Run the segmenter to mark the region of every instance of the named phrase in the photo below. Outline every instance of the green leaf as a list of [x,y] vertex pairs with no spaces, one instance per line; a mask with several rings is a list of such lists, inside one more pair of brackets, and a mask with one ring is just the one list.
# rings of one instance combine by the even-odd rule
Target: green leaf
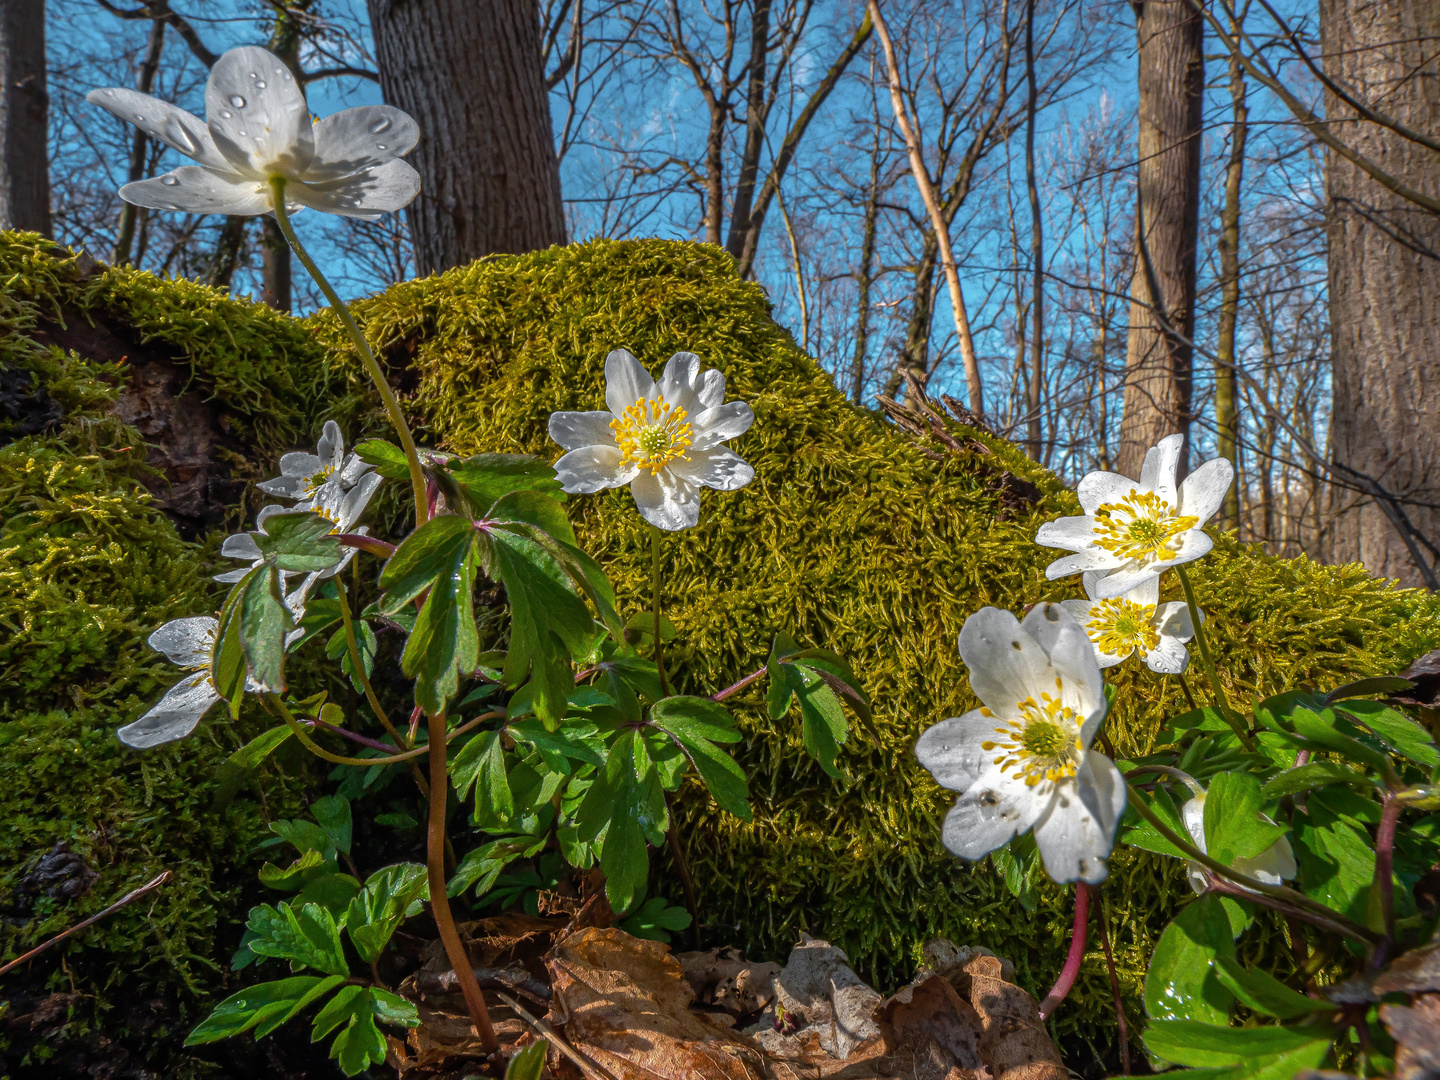
[[297,626],[301,632],[298,637],[287,645],[287,652],[294,652],[311,639],[341,619],[341,610],[338,600],[333,595],[333,582],[326,581],[322,587],[329,595],[312,595],[307,599],[305,607]]
[[1342,712],[1362,724],[1399,754],[1418,764],[1431,769],[1440,764],[1440,752],[1430,734],[1423,726],[1399,711],[1374,701],[1351,701],[1344,706]]
[[293,729],[283,724],[258,735],[228,757],[218,768],[216,774],[217,789],[213,809],[220,810],[227,807],[251,773],[272,753],[293,735]]
[[748,781],[744,772],[729,754],[718,747],[716,743],[736,743],[742,739],[728,710],[710,699],[688,696],[673,696],[657,702],[650,711],[651,723],[673,737],[683,749],[717,803],[725,810],[745,821],[753,819],[748,799]]
[[382,988],[371,986],[368,991],[372,999],[374,1015],[380,1022],[399,1026],[412,1027],[419,1027],[420,1020],[416,1006],[408,1000]]
[[1318,1012],[1336,1012],[1336,1005],[1332,1002],[1313,999],[1297,992],[1262,969],[1248,969],[1231,957],[1217,956],[1214,962],[1218,979],[1242,1004],[1258,1013],[1284,1020],[1294,1019]]
[[346,916],[346,928],[357,952],[366,963],[374,963],[404,918],[419,913],[427,882],[426,867],[415,863],[403,863],[385,867],[371,875],[363,888],[350,902]]
[[349,976],[349,966],[345,959],[337,925],[330,912],[317,904],[307,904],[297,913],[289,904],[282,902],[276,907],[262,905],[251,910],[247,926],[257,936],[248,946],[256,955],[288,960],[294,970],[305,965],[327,974]]
[[494,453],[483,453],[462,460],[447,462],[448,474],[470,502],[477,516],[500,517],[492,508],[497,501],[513,492],[527,492],[562,502],[567,498],[551,465],[534,456]]
[[349,800],[339,795],[321,797],[310,806],[310,812],[325,834],[331,846],[336,852],[349,855],[350,851],[352,831],[352,819]]
[[460,677],[473,671],[478,653],[478,634],[473,611],[473,541],[476,534],[465,523],[465,533],[453,536],[441,549],[448,561],[433,560],[439,571],[423,604],[401,658],[401,667],[406,675],[415,679],[415,701],[428,714],[439,713],[458,690]]
[[343,553],[332,522],[313,512],[296,510],[275,514],[266,519],[264,531],[250,534],[260,550],[278,570],[303,573],[310,573],[329,569],[339,562]]
[[256,567],[232,587],[218,616],[216,643],[211,665],[211,678],[219,696],[227,702],[232,719],[238,719],[246,682],[247,668],[241,628],[241,607],[247,589],[256,576],[267,568],[262,565]]
[[460,751],[449,763],[450,774],[458,796],[463,800],[473,784],[475,788],[476,816],[487,816],[506,820],[515,814],[515,803],[507,775],[504,748],[499,731],[491,730],[479,734],[467,741]]
[[383,477],[391,479],[409,479],[408,461],[402,448],[382,439],[375,438],[362,441],[355,445],[354,451],[361,460],[374,467],[376,472]]
[[383,1063],[385,1056],[385,1041],[375,1022],[376,1003],[371,990],[360,986],[346,986],[317,1014],[312,1031],[312,1042],[317,1042],[331,1031],[343,1024],[331,1047],[330,1056],[336,1060],[345,1076],[354,1076],[371,1065]]
[[291,844],[302,854],[311,851],[319,852],[325,858],[331,861],[335,860],[336,852],[323,829],[315,823],[301,819],[281,819],[269,824],[269,829],[283,840]]
[[508,493],[498,498],[485,514],[486,518],[492,521],[506,521],[530,524],[542,530],[554,539],[572,546],[577,544],[574,532],[563,506],[553,498],[534,491],[518,491]]
[[817,648],[812,648],[795,653],[783,661],[813,671],[867,724],[872,719],[869,699],[850,665],[833,651]]
[[320,850],[311,850],[305,852],[288,867],[283,869],[274,864],[267,862],[259,871],[259,880],[269,888],[279,891],[298,891],[309,881],[319,876],[312,872],[318,869],[324,872],[331,865]]
[[192,1030],[185,1040],[184,1046],[202,1045],[237,1035],[266,1021],[275,1021],[267,1025],[266,1033],[291,1018],[307,1005],[343,982],[343,977],[298,976],[249,986],[225,999],[212,1010],[209,1016]]
[[780,634],[776,637],[767,666],[768,678],[767,705],[771,720],[779,721],[788,710],[792,695],[799,702],[802,718],[802,741],[806,749],[828,775],[838,778],[842,775],[835,765],[839,749],[848,736],[848,727],[839,697],[819,671],[792,663],[791,658],[805,655],[788,635]]
[[[343,625],[334,632],[326,646],[327,658],[339,661],[343,673],[348,676],[357,693],[364,693],[364,687],[354,669]],[[373,671],[375,655],[378,647],[376,635],[367,622],[360,620],[352,624],[364,674],[368,679]]]
[[294,901],[294,906],[299,907],[312,903],[322,906],[337,919],[337,925],[343,925],[348,906],[361,887],[360,883],[349,874],[336,872],[322,875],[305,884]]
[[648,875],[647,842],[657,845],[663,842],[668,816],[661,780],[642,738],[634,730],[626,730],[617,738],[611,748],[604,770],[596,777],[577,813],[580,840],[593,841],[604,831],[599,854],[601,867],[606,875],[607,898],[613,910],[623,915],[643,889]]
[[1415,685],[1411,680],[1397,676],[1377,676],[1363,679],[1338,687],[1327,694],[1324,699],[1326,705],[1342,700],[1353,698],[1382,696],[1410,689]]
[[497,839],[467,853],[460,861],[453,876],[447,885],[447,896],[454,897],[474,886],[477,897],[482,897],[490,891],[504,868],[515,859],[532,856],[544,848],[548,838],[515,837]]
[[1289,831],[1284,827],[1265,821],[1261,812],[1263,798],[1260,781],[1249,773],[1222,773],[1213,779],[1204,801],[1204,822],[1207,854],[1228,866],[1241,858],[1254,858],[1268,849]]
[[261,692],[281,693],[285,690],[284,669],[285,637],[294,624],[281,589],[279,575],[272,565],[262,563],[242,582],[247,584],[240,603],[239,617],[242,646],[249,673]]
[[1266,782],[1261,791],[1266,800],[1273,800],[1334,784],[1340,784],[1363,788],[1370,788],[1374,784],[1365,774],[1341,763],[1323,760],[1283,771]]
[[1144,986],[1144,999],[1147,1012],[1153,1021],[1184,1019],[1224,1024],[1234,999],[1216,977],[1211,963],[1217,956],[1234,957],[1234,938],[1248,922],[1243,910],[1228,898],[1208,893],[1185,907],[1164,931],[1152,955]]
[[[1333,1034],[1329,1029],[1300,1030],[1277,1026],[1237,1028],[1217,1026],[1190,1020],[1154,1020],[1143,1036],[1147,1048],[1158,1057],[1178,1065],[1207,1067],[1260,1064],[1253,1059],[1293,1054],[1298,1051],[1319,1052],[1312,1065],[1317,1065],[1329,1048]],[[1236,1076],[1251,1076],[1248,1071]]]
[[380,605],[380,612],[391,614],[398,611],[431,585],[438,577],[451,572],[459,560],[469,551],[475,532],[473,525],[465,518],[454,515],[442,515],[432,519],[409,535],[387,562],[378,581],[385,593]]
[[[1123,821],[1125,829],[1120,836],[1123,842],[1143,849],[1181,859],[1189,857],[1157,831],[1150,823],[1139,816],[1133,809],[1128,809]],[[1182,838],[1190,836],[1179,809],[1166,787],[1157,786],[1148,804],[1153,813]],[[1133,792],[1131,799],[1144,798],[1139,792]]]
[[1352,760],[1372,767],[1383,773],[1390,767],[1387,757],[1382,753],[1337,730],[1334,725],[1334,713],[1327,709],[1320,713],[1301,708],[1294,711],[1290,717],[1294,727],[1295,734],[1307,740],[1317,748],[1336,752]]
[[688,911],[682,907],[671,907],[663,897],[653,897],[645,902],[633,915],[621,922],[620,928],[634,937],[668,943],[671,939],[670,932],[678,932],[690,926],[692,919]]
[[507,1065],[504,1080],[540,1080],[546,1061],[547,1040],[541,1039],[515,1054]]
[[603,745],[598,738],[598,730],[594,725],[570,719],[554,732],[550,731],[538,722],[526,720],[508,724],[508,731],[516,741],[533,745],[551,768],[558,772],[569,772],[564,763],[567,759],[599,767],[604,765]]
[[1373,842],[1368,832],[1345,820],[1336,796],[1350,794],[1340,789],[1311,791],[1307,799],[1307,813],[1294,815],[1296,826],[1292,844],[1299,871],[1299,886],[1305,894],[1352,919],[1364,920],[1366,913],[1369,888],[1374,876],[1375,856]]
[[1009,891],[1016,897],[1027,912],[1034,912],[1038,905],[1038,893],[1037,882],[1042,869],[1038,847],[1031,832],[1013,838],[1005,845],[990,854],[991,862],[1001,874]]

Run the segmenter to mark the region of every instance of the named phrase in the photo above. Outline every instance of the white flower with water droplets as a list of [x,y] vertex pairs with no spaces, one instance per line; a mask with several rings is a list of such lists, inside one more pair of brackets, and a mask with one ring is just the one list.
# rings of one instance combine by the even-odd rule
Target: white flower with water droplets
[[371,220],[406,206],[419,191],[419,174],[400,158],[418,142],[419,126],[406,113],[387,105],[358,106],[311,123],[304,94],[284,62],[264,48],[245,47],[228,50],[212,67],[206,87],[206,119],[202,120],[168,102],[117,86],[90,91],[86,98],[196,162],[157,177],[125,184],[119,193],[126,202],[154,209],[248,216],[272,211],[271,177],[284,177],[286,205]]
[[1037,544],[1076,552],[1049,564],[1046,577],[1055,579],[1079,572],[1097,572],[1093,599],[1117,598],[1158,577],[1166,570],[1197,559],[1209,552],[1214,544],[1201,528],[1219,508],[1234,476],[1230,461],[1220,458],[1205,462],[1177,486],[1175,476],[1184,438],[1177,434],[1166,437],[1147,453],[1139,482],[1109,471],[1087,473],[1076,489],[1085,515],[1062,518],[1042,525],[1035,538]]
[[717,369],[702,371],[694,353],[676,353],[668,362],[657,383],[627,350],[615,350],[606,358],[606,411],[552,413],[549,419],[549,436],[568,451],[555,464],[557,478],[568,493],[591,493],[628,484],[642,516],[653,525],[671,531],[693,527],[698,523],[700,487],[734,491],[749,483],[755,473],[748,463],[719,444],[746,432],[755,419],[749,405],[741,401],[724,402],[725,378]]
[[1163,674],[1181,674],[1188,668],[1189,655],[1185,645],[1195,634],[1187,604],[1180,602],[1159,603],[1159,579],[1151,579],[1119,597],[1094,600],[1099,573],[1086,573],[1082,579],[1089,599],[1060,602],[1085,631],[1095,648],[1099,665],[1103,669],[1119,664],[1136,652],[1151,670]]
[[346,455],[343,433],[334,420],[325,421],[315,454],[300,451],[284,454],[280,460],[281,476],[257,484],[258,488],[270,495],[299,500],[313,499],[326,483],[338,483],[343,490],[348,490],[372,468],[354,453]]
[[[211,667],[218,624],[213,616],[179,618],[165,624],[149,635],[148,643],[151,648],[163,653],[175,664],[192,672],[174,685],[158,703],[137,720],[118,729],[117,736],[122,743],[137,749],[148,749],[184,738],[192,733],[205,713],[221,698],[211,678]],[[253,691],[260,688],[247,675],[247,688]]]
[[1124,779],[1109,758],[1088,748],[1108,708],[1094,649],[1079,624],[1058,604],[1039,604],[1022,623],[1010,612],[986,607],[966,620],[959,638],[959,649],[982,707],[957,718],[945,719],[922,734],[916,746],[917,757],[941,785],[961,793],[944,822],[943,839],[949,851],[975,861],[1031,828],[1048,875],[1057,882],[1103,882],[1116,828],[1127,804]]
[[[1234,858],[1229,865],[1234,870],[1268,885],[1278,885],[1297,876],[1298,867],[1288,838],[1282,836],[1266,850],[1253,858]],[[1183,821],[1197,848],[1208,855],[1204,824],[1205,794],[1203,790],[1182,806]],[[1207,869],[1191,859],[1188,863],[1188,879],[1193,891],[1203,894],[1209,886],[1206,880]]]

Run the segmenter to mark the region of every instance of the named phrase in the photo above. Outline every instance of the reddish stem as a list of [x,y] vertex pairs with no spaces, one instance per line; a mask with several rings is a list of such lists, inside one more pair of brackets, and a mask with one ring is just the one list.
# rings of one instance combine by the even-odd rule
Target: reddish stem
[[1108,932],[1106,909],[1103,905],[1097,923],[1105,957],[1118,1028],[1122,1071],[1128,1077],[1131,1073],[1130,1049],[1128,1043],[1128,1029],[1121,990],[1113,958]]
[[762,666],[761,668],[717,693],[711,696],[711,700],[718,702],[724,700],[755,682],[766,673],[768,667]]
[[337,538],[341,545],[367,552],[379,558],[387,560],[397,551],[397,546],[367,535],[359,534],[338,534]]
[[397,748],[318,719],[301,717],[300,722],[307,725],[350,740],[365,746],[382,751],[387,755],[394,754]]
[[1039,1015],[1042,1020],[1047,1019],[1065,998],[1073,986],[1083,961],[1087,940],[1089,908],[1091,887],[1083,882],[1076,883],[1074,927],[1067,961],[1056,982],[1040,1006]]
[[1377,947],[1373,963],[1377,967],[1383,965],[1395,932],[1393,884],[1393,859],[1395,835],[1401,804],[1392,793],[1386,792],[1380,822],[1377,832],[1376,845],[1375,884],[1378,888],[1381,902],[1385,937]]
[[416,705],[413,710],[409,722],[409,726],[408,741],[413,745],[417,737],[418,733],[419,724],[424,714],[420,706]]

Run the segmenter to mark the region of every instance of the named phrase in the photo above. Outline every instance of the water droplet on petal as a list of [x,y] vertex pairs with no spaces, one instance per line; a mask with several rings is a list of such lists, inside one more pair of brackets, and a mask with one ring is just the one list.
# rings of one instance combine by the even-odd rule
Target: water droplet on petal
[[238,95],[230,95],[229,102],[234,108],[245,108],[246,102],[244,98]]
[[141,113],[136,112],[134,115],[136,121],[144,122],[145,116]]
[[238,135],[243,137],[247,133],[243,130],[239,130]]
[[376,146],[377,149],[383,151],[387,149],[386,144],[377,143]]
[[104,92],[106,96],[113,97],[115,96],[115,89],[106,89]]
[[232,118],[233,114],[227,110],[221,110],[221,116],[226,119]]
[[256,87],[260,89],[264,89],[267,85],[264,80],[257,80]]
[[249,73],[249,77],[253,79],[258,79],[258,74],[253,71]]
[[177,204],[169,203],[165,204],[163,208],[169,210],[173,211],[177,211],[181,209]]
[[166,121],[164,128],[164,135],[173,146],[185,153],[192,154],[196,152],[197,148],[193,139],[178,120],[172,118]]
[[166,175],[161,177],[162,184],[169,186],[177,186],[180,182],[174,175]]
[[369,127],[370,132],[374,134],[379,134],[389,129],[392,123],[390,118],[383,117],[371,123]]

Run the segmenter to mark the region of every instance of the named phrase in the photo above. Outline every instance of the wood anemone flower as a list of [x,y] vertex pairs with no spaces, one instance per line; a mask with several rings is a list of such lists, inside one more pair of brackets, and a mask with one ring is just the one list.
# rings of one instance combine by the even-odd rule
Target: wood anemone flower
[[[122,743],[137,749],[148,749],[185,738],[193,732],[203,716],[221,697],[211,677],[211,667],[218,624],[216,617],[198,616],[172,620],[154,631],[147,640],[151,648],[163,653],[176,665],[191,672],[170,688],[158,703],[135,721],[118,729],[117,736]],[[259,688],[247,675],[247,688],[254,690]]]
[[419,127],[411,117],[391,105],[358,106],[311,123],[303,91],[283,61],[264,48],[245,47],[228,50],[212,67],[206,87],[205,121],[167,102],[123,87],[93,89],[86,98],[198,163],[181,167],[161,176],[126,184],[119,190],[123,200],[146,208],[251,217],[272,211],[271,177],[284,177],[287,209],[304,207],[370,221],[408,204],[419,191],[419,174],[400,158],[418,142]]
[[755,418],[749,405],[741,401],[724,402],[725,378],[717,369],[701,371],[698,357],[688,352],[674,354],[657,383],[627,350],[614,350],[606,360],[606,411],[553,412],[549,419],[549,436],[567,451],[555,464],[557,478],[568,493],[591,493],[628,484],[642,517],[660,529],[676,531],[697,525],[700,487],[727,491],[742,488],[753,479],[753,467],[720,444],[747,431]]
[[1159,603],[1159,579],[1151,579],[1119,597],[1096,599],[1095,587],[1102,575],[1092,572],[1083,576],[1085,590],[1090,599],[1062,601],[1062,605],[1083,628],[1095,648],[1099,665],[1103,669],[1117,665],[1136,652],[1152,671],[1162,674],[1182,674],[1188,666],[1189,654],[1184,644],[1194,637],[1194,629],[1188,606],[1183,602]]
[[343,432],[334,420],[325,421],[315,454],[300,451],[284,454],[280,460],[281,476],[256,484],[260,490],[278,497],[302,500],[313,499],[325,483],[338,483],[346,492],[372,468],[354,453],[346,456]]
[[1031,828],[1048,875],[1057,882],[1082,881],[1093,885],[1106,879],[1116,829],[1128,799],[1122,775],[1106,756],[1088,748],[1108,708],[1094,648],[1077,622],[1059,604],[1039,604],[1021,624],[1012,613],[987,607],[971,616],[960,631],[959,649],[982,707],[957,718],[945,719],[921,734],[915,754],[941,785],[961,793],[945,820],[942,839],[950,852],[975,861]]
[[1230,461],[1220,458],[1205,462],[1176,487],[1176,472],[1184,437],[1178,434],[1168,436],[1147,452],[1139,482],[1112,472],[1095,471],[1084,476],[1076,490],[1085,515],[1062,518],[1042,525],[1035,538],[1036,544],[1076,552],[1051,563],[1045,572],[1051,580],[1079,572],[1097,572],[1092,599],[1116,598],[1158,578],[1164,571],[1198,559],[1210,551],[1214,544],[1202,528],[1220,507],[1234,476]]

